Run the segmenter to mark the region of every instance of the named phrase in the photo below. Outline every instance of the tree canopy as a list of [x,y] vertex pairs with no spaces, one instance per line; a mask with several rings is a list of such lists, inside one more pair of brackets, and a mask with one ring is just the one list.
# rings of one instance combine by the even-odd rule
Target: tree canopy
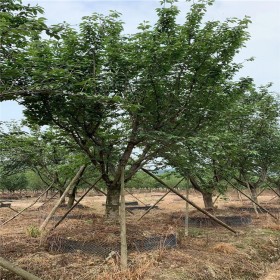
[[[204,16],[211,1],[196,1],[185,15],[185,23],[179,24],[176,20],[180,10],[169,0],[169,7],[163,6],[157,10],[158,21],[153,25],[146,22],[141,23],[136,34],[123,34],[123,23],[118,12],[112,12],[108,15],[95,14],[84,17],[78,30],[65,23],[49,29],[44,24],[44,19],[36,18],[36,13],[41,11],[38,7],[12,6],[8,10],[9,20],[17,22],[17,15],[9,11],[28,10],[23,16],[28,33],[12,30],[9,36],[23,38],[23,50],[17,54],[17,46],[10,46],[15,55],[5,57],[6,61],[3,68],[5,80],[1,81],[2,86],[1,100],[16,100],[25,106],[24,113],[30,123],[42,126],[47,125],[57,128],[66,137],[71,137],[79,148],[98,169],[108,188],[107,205],[107,214],[113,216],[117,214],[122,166],[126,166],[126,182],[145,164],[156,157],[163,151],[168,150],[175,142],[197,136],[199,132],[212,126],[229,107],[248,91],[252,84],[251,78],[234,79],[242,65],[234,62],[234,58],[249,38],[247,28],[250,21],[248,17],[242,19],[232,18],[223,22],[217,21],[204,22]],[[53,36],[43,40],[39,35],[41,29]],[[13,65],[13,59],[17,59],[16,66],[21,71],[10,71],[8,65]],[[8,46],[10,37],[6,38]]]

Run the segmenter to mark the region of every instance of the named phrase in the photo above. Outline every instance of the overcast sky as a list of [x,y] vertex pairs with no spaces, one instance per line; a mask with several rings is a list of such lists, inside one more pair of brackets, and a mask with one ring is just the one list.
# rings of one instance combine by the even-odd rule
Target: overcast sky
[[[242,18],[246,15],[251,17],[252,22],[249,28],[251,38],[247,45],[235,59],[236,62],[242,62],[245,58],[255,57],[255,61],[246,63],[245,67],[240,72],[240,76],[249,76],[253,78],[258,86],[269,82],[273,83],[272,91],[280,93],[280,38],[279,34],[280,28],[280,0],[270,1],[250,0],[246,1],[238,0],[233,1],[225,0],[215,1],[213,6],[209,7],[205,20],[223,20],[230,17],[235,17]],[[45,16],[48,24],[55,24],[65,21],[73,25],[78,25],[82,17],[95,12],[107,14],[109,10],[116,10],[122,13],[122,19],[125,23],[125,33],[132,33],[136,31],[138,24],[145,20],[155,23],[156,15],[155,9],[160,6],[159,1],[148,0],[138,1],[131,0],[123,1],[113,0],[109,1],[105,0],[101,1],[89,0],[80,1],[68,0],[51,0],[45,1],[39,0],[35,1],[31,0],[23,0],[24,5],[29,3],[33,5],[38,4],[45,9]],[[22,108],[14,102],[2,102],[0,105],[0,120],[5,121],[22,119]],[[178,21],[182,23],[189,6],[184,0],[177,3],[181,11]]]

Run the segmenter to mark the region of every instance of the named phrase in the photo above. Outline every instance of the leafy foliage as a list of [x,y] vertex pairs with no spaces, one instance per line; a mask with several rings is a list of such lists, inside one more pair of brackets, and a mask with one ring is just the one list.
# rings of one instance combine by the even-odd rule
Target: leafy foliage
[[12,192],[18,191],[21,190],[26,190],[28,183],[26,176],[22,173],[18,173],[20,174],[16,174],[8,176],[1,176],[0,179],[0,189],[4,191],[5,190]]
[[[203,22],[207,7],[214,1],[196,1],[186,14],[184,24],[178,24],[176,20],[179,11],[173,1],[164,1],[162,7],[157,10],[158,21],[153,25],[147,22],[140,24],[136,34],[123,35],[123,24],[119,13],[111,11],[109,15],[94,14],[83,18],[78,30],[65,23],[47,29],[42,19],[36,17],[36,13],[42,11],[37,7],[9,6],[7,23],[13,21],[18,24],[17,13],[19,9],[31,11],[24,16],[27,32],[17,33],[17,31],[11,32],[12,39],[19,35],[23,42],[21,51],[17,53],[17,46],[10,45],[13,58],[7,55],[4,69],[5,85],[2,89],[1,100],[14,99],[25,106],[25,115],[30,123],[41,126],[46,125],[59,130],[59,139],[72,139],[75,144],[74,151],[78,148],[97,169],[108,188],[107,206],[116,204],[111,201],[119,199],[121,167],[126,166],[125,182],[128,182],[142,166],[160,155],[179,155],[178,160],[183,162],[185,171],[196,170],[196,174],[203,173],[205,189],[214,184],[213,175],[220,165],[225,166],[228,162],[225,156],[231,156],[230,166],[240,166],[238,160],[245,150],[249,159],[255,158],[245,164],[255,169],[256,155],[265,154],[265,143],[262,149],[254,142],[253,152],[248,148],[252,143],[253,135],[257,138],[257,130],[275,117],[275,108],[265,88],[261,89],[262,94],[254,94],[253,84],[250,78],[234,79],[242,65],[233,62],[234,57],[250,38],[246,28],[251,20],[247,17],[242,19],[232,18],[224,22],[214,21]],[[40,31],[45,29],[52,37],[45,39],[39,38]],[[66,151],[61,145],[55,158],[60,159],[59,153]],[[18,72],[7,66],[16,64]],[[46,149],[54,149],[53,145],[46,145]],[[61,164],[52,162],[56,168]],[[236,142],[231,139],[241,136]],[[55,143],[56,138],[47,140]],[[272,107],[266,112],[265,106]],[[10,36],[5,39],[8,45]],[[234,117],[232,122],[227,116]],[[242,165],[246,161],[243,156]],[[262,156],[262,160],[269,160]],[[11,3],[16,1],[5,1]]]

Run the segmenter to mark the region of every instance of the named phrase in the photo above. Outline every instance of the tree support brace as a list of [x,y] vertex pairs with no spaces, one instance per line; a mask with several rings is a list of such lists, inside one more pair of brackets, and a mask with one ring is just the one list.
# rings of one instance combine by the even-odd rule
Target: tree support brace
[[243,192],[240,190],[229,181],[228,180],[224,180],[227,182],[235,189],[237,190],[247,198],[261,209],[267,213],[272,217],[277,220],[279,219],[275,216],[269,211],[256,202],[251,198]]
[[232,228],[218,219],[214,216],[205,210],[201,208],[191,201],[185,197],[183,195],[173,188],[169,186],[164,182],[149,171],[143,168],[142,169],[143,171],[152,177],[167,188],[176,194],[191,205],[198,210],[222,226],[234,233],[237,234],[237,231],[236,231]]
[[34,275],[30,273],[25,270],[22,269],[10,262],[1,257],[0,258],[0,266],[1,266],[6,269],[18,275],[27,280],[41,280],[41,279]]
[[[167,192],[159,199],[149,208],[148,209],[138,220],[138,221],[142,219],[145,215],[149,213],[150,211],[151,210],[161,201],[172,191],[170,190]],[[183,178],[173,187],[175,188],[185,179]]]
[[80,202],[88,193],[89,191],[93,189],[98,182],[102,179],[101,175],[89,189],[88,187],[88,189],[77,201],[63,216],[54,226],[52,229],[53,231],[67,216]]

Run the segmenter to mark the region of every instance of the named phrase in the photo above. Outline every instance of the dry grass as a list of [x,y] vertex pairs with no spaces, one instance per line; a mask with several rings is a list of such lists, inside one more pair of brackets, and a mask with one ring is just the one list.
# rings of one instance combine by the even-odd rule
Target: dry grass
[[238,253],[238,251],[236,247],[234,245],[226,243],[218,243],[214,245],[210,250],[214,252],[221,252],[227,254],[234,254]]
[[121,269],[119,265],[119,262],[114,262],[108,265],[104,265],[98,275],[87,275],[90,277],[87,279],[106,280],[129,280],[133,279],[138,280],[145,278],[144,277],[150,269],[152,269],[156,262],[154,257],[150,255],[142,255],[142,256],[132,259],[132,262],[127,269]]
[[[280,226],[265,214],[260,214],[259,220],[253,215],[253,225],[239,229],[243,233],[237,236],[233,235],[223,228],[191,228],[189,237],[180,236],[180,243],[177,249],[166,250],[162,248],[158,250],[144,253],[134,253],[129,255],[129,268],[121,271],[118,258],[113,258],[106,261],[100,257],[79,252],[71,253],[47,252],[45,246],[47,239],[34,238],[36,230],[53,205],[48,204],[39,210],[34,207],[0,229],[0,254],[10,260],[45,280],[73,280],[77,279],[90,280],[95,279],[100,280],[141,279],[146,280],[150,279],[157,280],[184,279],[193,280],[232,279],[236,280],[245,279],[257,279],[263,275],[268,264],[280,258],[279,235]],[[119,236],[119,226],[105,224],[102,215],[104,208],[104,197],[87,197],[83,204],[93,208],[75,209],[71,215],[77,215],[76,219],[67,219],[50,235],[59,242],[59,238],[88,242],[101,241],[105,244],[114,244]],[[160,210],[154,210],[138,223],[137,220],[143,212],[127,216],[127,222],[128,242],[151,236],[159,235],[164,236],[172,232],[178,233],[182,232],[183,220],[178,218],[184,214],[183,210],[186,203],[177,200],[176,196],[168,196],[160,204]],[[219,199],[217,214],[237,214],[225,206],[229,205],[237,207],[242,205],[241,201],[231,200],[227,202]],[[149,194],[135,194],[146,203],[152,203],[159,198]],[[0,222],[4,221],[14,214],[11,209],[0,209]],[[17,200],[14,208],[19,210],[30,203],[33,199]],[[0,279],[13,280],[20,279],[9,273],[0,269]],[[189,197],[195,202],[202,206],[201,197],[194,193]],[[270,200],[270,194],[266,193],[259,201]],[[61,208],[55,215],[60,217],[66,210]],[[172,216],[174,212],[178,213],[178,217]],[[50,225],[51,226],[58,220],[53,220]],[[127,196],[128,200],[133,198]],[[191,212],[196,215],[196,211]]]

